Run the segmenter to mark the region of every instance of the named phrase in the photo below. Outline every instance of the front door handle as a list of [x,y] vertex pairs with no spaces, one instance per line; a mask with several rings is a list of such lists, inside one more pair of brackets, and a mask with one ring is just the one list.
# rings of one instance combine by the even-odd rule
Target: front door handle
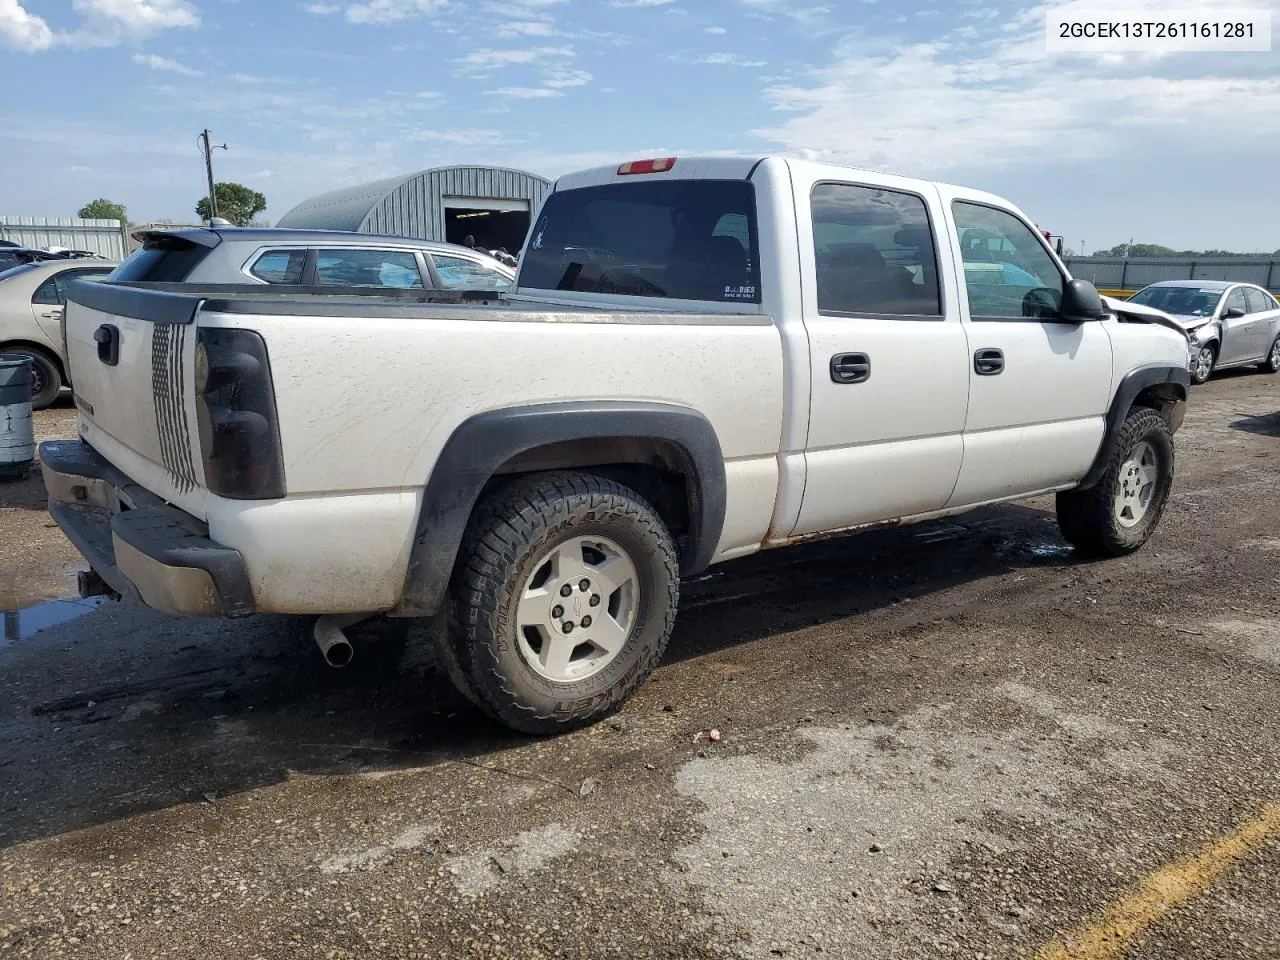
[[977,375],[984,376],[991,376],[1000,374],[1004,369],[1004,356],[1001,350],[994,348],[983,348],[976,351],[974,355],[974,370]]
[[833,382],[839,384],[852,384],[868,381],[871,374],[871,362],[869,356],[863,353],[846,353],[832,356],[830,363],[830,377]]

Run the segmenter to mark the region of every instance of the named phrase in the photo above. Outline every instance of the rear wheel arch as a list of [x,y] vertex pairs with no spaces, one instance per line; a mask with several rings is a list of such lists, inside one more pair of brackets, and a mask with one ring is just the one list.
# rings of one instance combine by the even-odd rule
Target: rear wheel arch
[[485,412],[463,421],[446,442],[428,480],[415,529],[401,603],[393,613],[400,616],[429,616],[437,610],[445,595],[467,524],[479,500],[519,476],[568,469],[595,474],[632,488],[652,505],[679,540],[681,573],[697,572],[708,565],[721,536],[726,506],[726,484],[723,456],[715,430],[701,412],[676,404],[618,401],[581,401],[540,404]]

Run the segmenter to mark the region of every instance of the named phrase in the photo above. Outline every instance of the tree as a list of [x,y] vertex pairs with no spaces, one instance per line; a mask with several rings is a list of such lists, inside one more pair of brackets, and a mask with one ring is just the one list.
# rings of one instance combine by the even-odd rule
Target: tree
[[98,219],[119,220],[123,226],[128,224],[127,214],[125,206],[105,198],[98,198],[87,203],[79,209],[77,216],[86,219]]
[[[232,182],[218,182],[213,186],[217,203],[217,216],[227,220],[237,226],[248,226],[256,215],[266,209],[266,201],[264,195],[241,184]],[[209,220],[211,215],[208,197],[202,197],[196,205],[195,211],[202,220]]]

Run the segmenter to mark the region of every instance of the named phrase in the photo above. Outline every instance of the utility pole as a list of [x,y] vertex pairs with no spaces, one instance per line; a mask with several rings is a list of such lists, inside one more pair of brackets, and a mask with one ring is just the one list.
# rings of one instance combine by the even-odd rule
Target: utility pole
[[218,214],[212,163],[212,149],[218,149],[228,150],[227,144],[217,145],[211,145],[210,138],[210,132],[206,127],[198,138],[205,161],[207,177],[210,214],[210,220],[217,218]]
[[1086,243],[1082,240],[1080,242],[1080,255],[1082,258],[1086,255],[1085,250]]

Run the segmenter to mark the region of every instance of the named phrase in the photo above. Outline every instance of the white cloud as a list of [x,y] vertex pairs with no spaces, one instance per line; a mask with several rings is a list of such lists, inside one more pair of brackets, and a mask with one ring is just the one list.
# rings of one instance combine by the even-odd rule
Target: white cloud
[[198,10],[187,0],[72,0],[72,8],[83,17],[83,23],[78,29],[60,39],[71,46],[111,46],[128,41],[138,42],[168,29],[189,29],[199,27],[201,20]]
[[290,85],[296,81],[288,78],[257,75],[242,73],[231,73],[230,78],[233,82],[250,85]]
[[560,33],[550,21],[537,21],[515,21],[499,25],[498,34],[502,36],[554,37]]
[[432,15],[447,7],[449,0],[360,0],[360,2],[348,2],[344,5],[331,2],[312,2],[302,6],[306,12],[320,16],[342,13],[348,22],[356,24],[387,25],[408,19]]
[[166,71],[194,77],[203,76],[202,72],[191,68],[177,61],[152,54],[143,54],[139,53],[132,56],[132,61],[136,64],[148,67],[154,70]]
[[1267,137],[1276,142],[1270,119],[1280,113],[1280,78],[1273,74],[1225,75],[1223,59],[1115,57],[1045,53],[1044,4],[999,22],[978,21],[970,38],[956,45],[944,41],[896,46],[852,35],[839,45],[830,65],[808,72],[807,80],[768,87],[764,97],[776,110],[796,114],[789,120],[754,133],[803,155],[931,176],[952,168],[988,169],[994,166],[1042,162],[1048,154],[1057,162],[1081,162],[1121,151],[1149,136],[1142,126],[1170,129],[1218,129],[1225,104],[1230,111],[1233,140]]
[[758,68],[766,65],[766,61],[749,59],[737,54],[720,52],[705,55],[697,59],[695,63],[714,65],[725,65],[752,68]]
[[485,92],[494,95],[514,99],[532,99],[551,98],[565,96],[561,90],[544,87],[503,87]]
[[727,33],[727,29],[722,26],[710,26],[704,29],[706,33],[714,35],[723,35]]
[[640,8],[665,6],[675,2],[675,0],[611,0],[610,5],[616,8]]
[[48,49],[54,42],[54,33],[44,19],[28,12],[18,0],[0,0],[0,37],[6,44],[27,52],[33,52]]
[[19,0],[0,0],[0,36],[11,45],[30,51],[44,50],[56,45],[77,47],[112,46],[128,41],[137,42],[169,29],[198,27],[201,22],[199,13],[189,0],[72,0],[71,8],[83,18],[78,27],[70,32],[54,32],[43,18],[29,13]]
[[552,57],[571,58],[575,56],[574,48],[567,46],[555,47],[546,46],[542,47],[499,49],[488,48],[475,50],[455,60],[459,65],[461,73],[478,73],[508,66],[529,64]]

